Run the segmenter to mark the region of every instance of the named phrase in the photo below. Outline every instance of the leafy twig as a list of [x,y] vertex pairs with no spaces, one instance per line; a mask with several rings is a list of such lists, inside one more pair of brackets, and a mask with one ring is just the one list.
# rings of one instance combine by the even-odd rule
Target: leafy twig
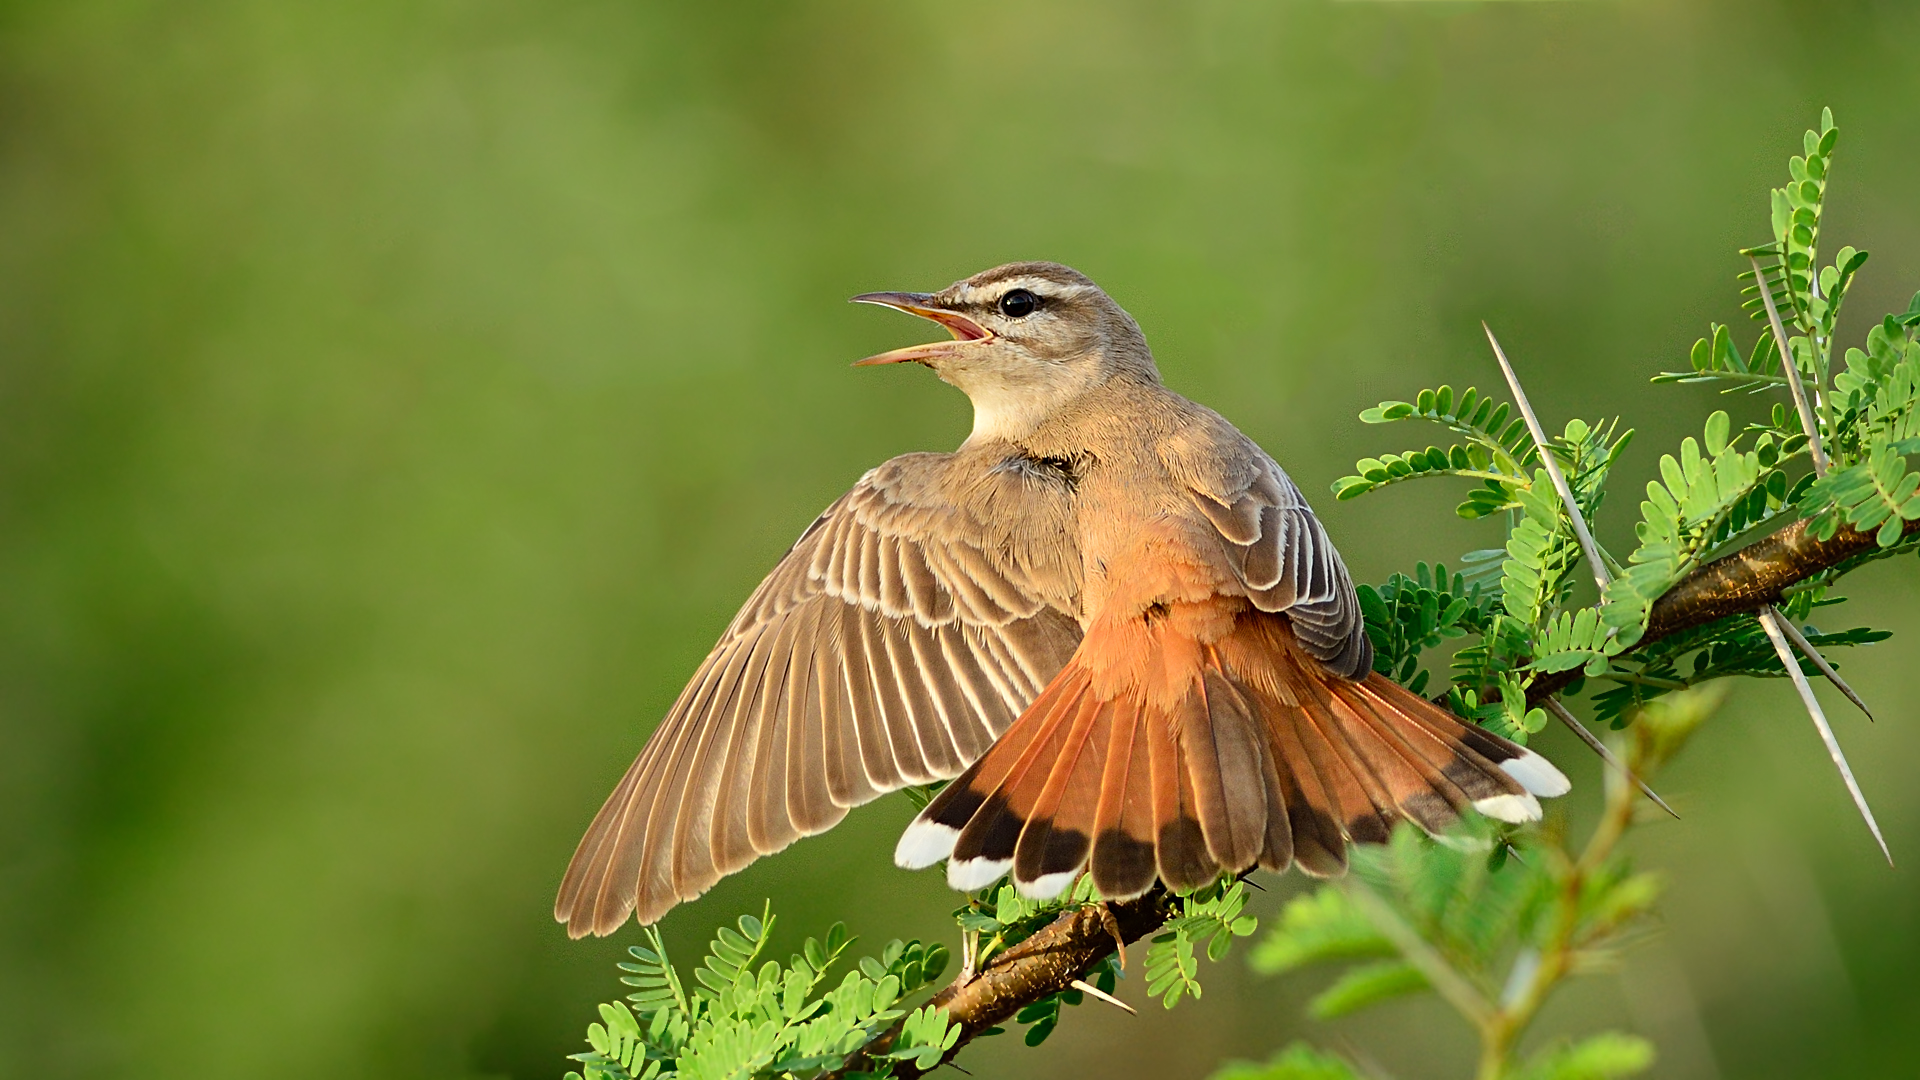
[[[1620,842],[1633,823],[1634,794],[1632,786],[1614,781],[1608,784],[1606,802],[1601,818],[1578,859],[1565,869],[1558,882],[1549,935],[1525,968],[1520,966],[1527,957],[1515,960],[1517,977],[1497,1010],[1477,1022],[1481,1036],[1482,1053],[1476,1075],[1479,1080],[1499,1080],[1507,1075],[1514,1048],[1555,986],[1575,969],[1583,937],[1582,915],[1590,880],[1613,858]],[[1653,764],[1647,752],[1648,741],[1642,731],[1629,775]]]
[[[1612,577],[1599,546],[1590,531],[1584,515],[1567,481],[1554,461],[1542,426],[1536,416],[1515,371],[1489,326],[1483,321],[1483,328],[1511,390],[1540,450],[1542,459],[1570,518],[1572,526],[1589,563],[1597,587],[1604,596]],[[1648,784],[1611,753],[1601,741],[1591,734],[1554,695],[1543,698],[1546,708],[1608,764],[1617,769],[1659,807],[1677,820],[1679,816]]]
[[[1843,527],[1823,541],[1809,530],[1810,521],[1802,520],[1727,556],[1693,569],[1652,604],[1646,631],[1633,651],[1641,650],[1662,639],[1731,616],[1756,612],[1760,607],[1778,602],[1786,591],[1807,582],[1819,580],[1832,570],[1879,548],[1874,534]],[[1577,669],[1543,674],[1527,687],[1528,701],[1536,703],[1563,689],[1581,675]],[[1920,537],[1920,519],[1904,523],[1902,538]]]
[[1373,925],[1428,981],[1438,993],[1459,1012],[1477,1024],[1489,1024],[1498,1011],[1479,990],[1463,977],[1385,901],[1356,876],[1343,882],[1348,897]]

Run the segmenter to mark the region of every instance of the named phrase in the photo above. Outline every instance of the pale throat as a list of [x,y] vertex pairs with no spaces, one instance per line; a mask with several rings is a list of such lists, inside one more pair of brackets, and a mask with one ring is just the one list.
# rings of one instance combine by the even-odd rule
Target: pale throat
[[974,423],[968,442],[975,442],[997,439],[1020,440],[1033,433],[1048,417],[1059,403],[1052,396],[1039,393],[1030,388],[996,388],[985,392],[977,391],[969,395],[974,409]]
[[1088,390],[1094,380],[1081,373],[1058,370],[1041,379],[1010,379],[995,373],[972,373],[963,380],[949,380],[968,395],[974,409],[974,424],[968,443],[997,439],[1018,441],[1032,434],[1064,405]]

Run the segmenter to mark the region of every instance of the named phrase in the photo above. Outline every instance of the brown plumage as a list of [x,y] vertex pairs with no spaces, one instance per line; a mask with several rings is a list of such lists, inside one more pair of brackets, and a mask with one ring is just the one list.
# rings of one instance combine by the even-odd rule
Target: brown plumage
[[871,294],[863,298],[941,321],[955,340],[897,350],[862,363],[922,362],[974,399],[975,432],[955,454],[908,454],[878,467],[820,516],[748,601],[588,829],[562,883],[555,914],[575,935],[612,932],[631,912],[647,923],[756,858],[836,824],[849,808],[898,787],[959,775],[902,835],[895,861],[914,868],[945,860],[954,886],[978,889],[1006,873],[1029,895],[1055,894],[1085,870],[1108,898],[1140,895],[1157,879],[1182,889],[1255,866],[1342,873],[1349,841],[1381,841],[1402,818],[1436,831],[1469,808],[1514,821],[1539,815],[1535,796],[1561,794],[1567,782],[1541,757],[1458,720],[1375,673],[1348,573],[1297,488],[1272,460],[1220,416],[1165,389],[1134,321],[1086,278],[1056,264],[1020,263],[985,272],[936,294]]

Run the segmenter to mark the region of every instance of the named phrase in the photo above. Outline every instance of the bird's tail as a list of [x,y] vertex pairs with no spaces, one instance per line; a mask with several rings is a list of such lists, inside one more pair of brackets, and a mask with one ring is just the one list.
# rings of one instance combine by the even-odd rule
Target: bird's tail
[[980,889],[1007,872],[1026,896],[1055,896],[1089,867],[1102,896],[1121,900],[1143,894],[1157,877],[1175,890],[1201,886],[1225,872],[1294,865],[1321,877],[1345,872],[1347,842],[1383,842],[1401,818],[1438,833],[1469,808],[1511,823],[1540,817],[1539,797],[1566,793],[1568,780],[1542,756],[1463,721],[1376,673],[1356,682],[1327,673],[1299,648],[1282,617],[1247,614],[1226,639],[1211,645],[1159,642],[1146,662],[1164,664],[1169,651],[1198,652],[1182,691],[1161,693],[1100,668],[1098,629],[1019,719],[975,764],[938,795],[904,832],[895,855],[900,866],[918,869],[948,858],[948,881],[957,889]]

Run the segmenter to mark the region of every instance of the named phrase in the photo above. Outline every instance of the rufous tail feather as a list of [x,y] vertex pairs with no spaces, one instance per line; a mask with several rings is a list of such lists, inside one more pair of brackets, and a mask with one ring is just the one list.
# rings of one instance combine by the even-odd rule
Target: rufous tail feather
[[1543,756],[1463,721],[1377,673],[1352,681],[1328,672],[1298,647],[1284,617],[1242,612],[1227,639],[1193,649],[1200,661],[1183,694],[1158,695],[1100,670],[1100,635],[1091,631],[1079,651],[992,749],[931,801],[908,827],[895,850],[898,865],[919,869],[947,859],[949,882],[958,889],[979,889],[1010,872],[1017,889],[1031,897],[1056,896],[1084,871],[1108,900],[1138,897],[1158,879],[1178,891],[1254,867],[1330,876],[1345,872],[1349,842],[1383,842],[1402,819],[1438,833],[1470,810],[1511,823],[1539,818],[1539,798],[1566,793],[1568,780]]

